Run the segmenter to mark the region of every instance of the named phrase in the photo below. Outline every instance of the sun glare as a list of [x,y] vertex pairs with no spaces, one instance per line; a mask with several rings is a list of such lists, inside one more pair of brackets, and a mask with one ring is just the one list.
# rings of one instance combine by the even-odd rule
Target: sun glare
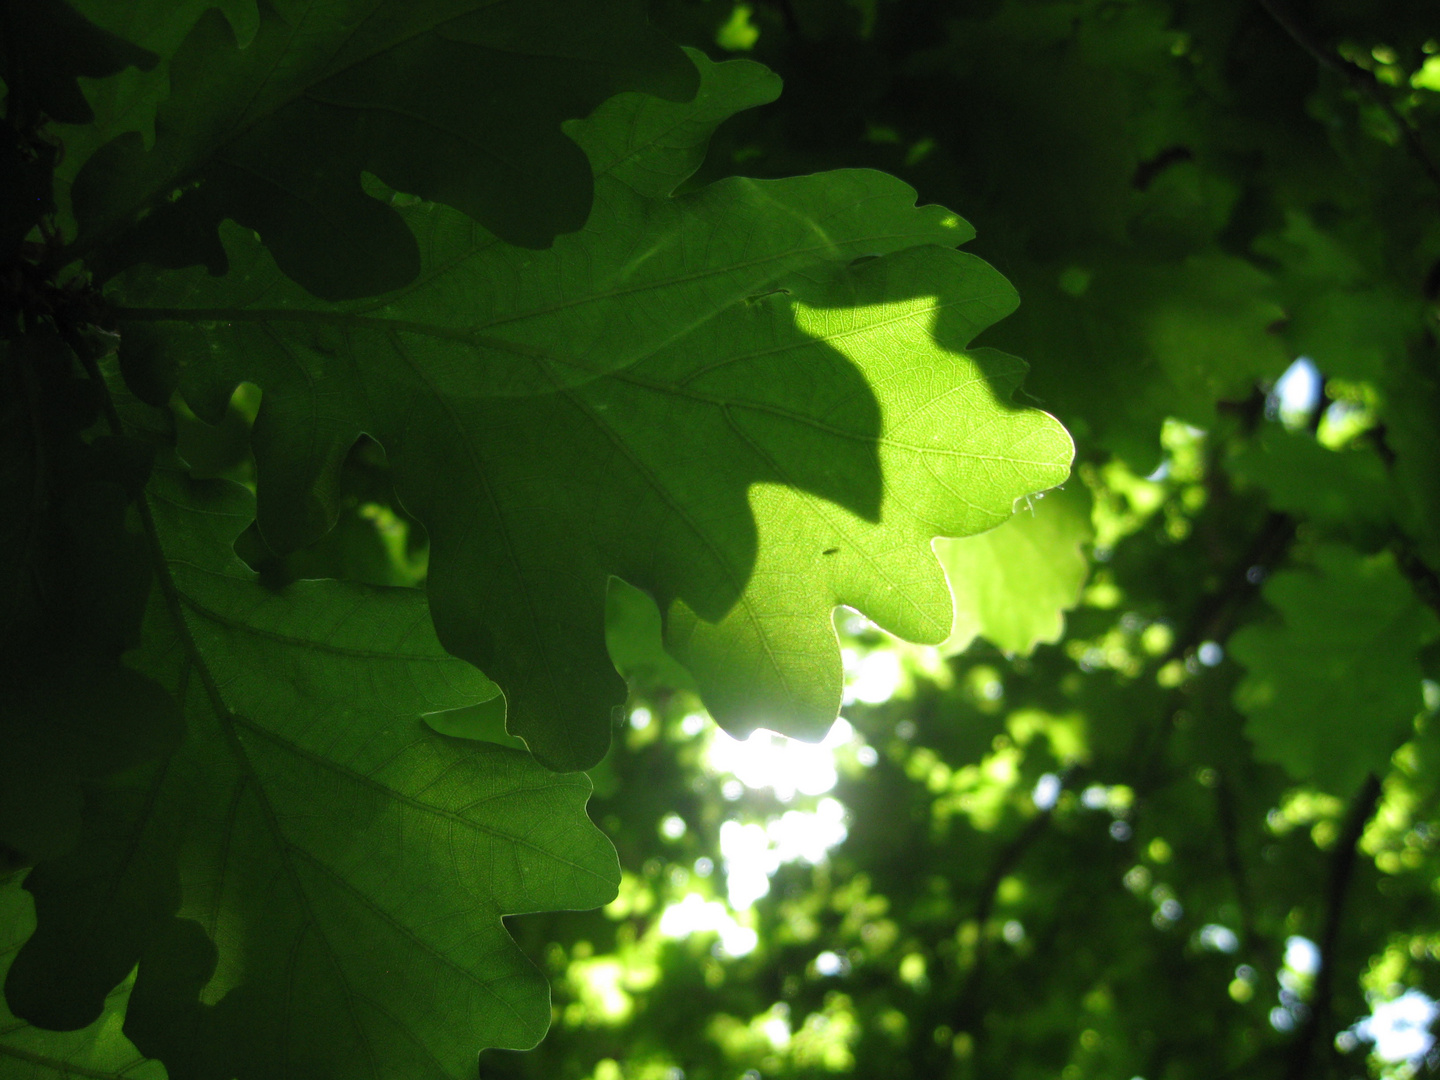
[[764,729],[757,730],[741,741],[717,730],[705,753],[704,762],[710,773],[732,775],[746,787],[753,790],[770,789],[781,802],[790,803],[797,794],[817,796],[830,791],[838,780],[835,762],[835,750],[857,739],[854,729],[845,719],[839,718],[821,743],[807,743],[789,739]]

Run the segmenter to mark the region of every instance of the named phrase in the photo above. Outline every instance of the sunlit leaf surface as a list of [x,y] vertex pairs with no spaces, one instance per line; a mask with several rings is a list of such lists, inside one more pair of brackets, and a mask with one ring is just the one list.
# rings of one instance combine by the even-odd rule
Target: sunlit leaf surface
[[955,600],[955,623],[943,648],[951,652],[962,651],[977,636],[982,636],[1010,654],[1026,654],[1038,643],[1056,641],[1062,636],[1065,611],[1076,606],[1090,566],[1083,547],[1092,539],[1089,499],[1079,485],[1024,504],[1002,526],[972,537],[937,540],[935,545]]

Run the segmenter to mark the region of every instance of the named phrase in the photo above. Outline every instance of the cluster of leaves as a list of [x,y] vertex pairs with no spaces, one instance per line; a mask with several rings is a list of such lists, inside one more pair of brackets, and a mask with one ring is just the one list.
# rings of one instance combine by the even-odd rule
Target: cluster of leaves
[[[622,849],[622,897],[599,915],[521,923],[522,942],[551,962],[560,994],[552,1038],[530,1057],[485,1055],[485,1075],[646,1080],[853,1075],[933,1077],[1411,1077],[1437,1068],[1425,1011],[1402,1050],[1361,1017],[1388,1002],[1440,997],[1437,589],[1440,378],[1440,29],[1420,4],[1123,2],[675,3],[654,4],[657,22],[679,41],[753,53],[788,79],[784,99],[722,128],[701,176],[802,172],[843,161],[887,169],[976,221],[976,249],[1018,283],[1023,306],[980,340],[1021,352],[1034,365],[1025,386],[1076,435],[1078,478],[986,535],[936,544],[955,588],[956,626],[945,665],[858,629],[856,670],[904,668],[896,693],[873,705],[860,677],[845,712],[856,733],[834,752],[849,834],[813,865],[780,857],[785,816],[819,804],[739,769],[692,717],[695,701],[655,685],[600,780],[595,812]],[[725,898],[744,870],[730,837],[745,822],[771,835],[768,896],[731,898],[728,922],[677,916]]]
[[15,0],[0,7],[4,91],[0,426],[5,614],[0,629],[0,851],[5,859],[0,1060],[39,1074],[156,1072],[199,1078],[466,1076],[480,1047],[531,1047],[549,1024],[545,981],[507,935],[502,915],[604,904],[620,879],[613,849],[585,816],[586,769],[603,759],[627,687],[610,653],[682,669],[718,722],[740,733],[772,718],[792,733],[823,733],[840,707],[842,665],[830,615],[847,603],[904,638],[940,643],[950,626],[951,598],[930,540],[992,528],[1022,499],[1067,477],[1073,444],[1056,419],[1011,401],[1024,363],[973,339],[1017,304],[1009,282],[959,246],[970,226],[890,175],[858,168],[787,179],[690,182],[720,121],[777,96],[778,79],[747,60],[719,64],[664,40],[632,4],[241,0],[223,5]]
[[[1439,996],[1440,436],[1440,26],[1416,3],[1260,0],[672,0],[527,2],[3,3],[3,225],[1,757],[0,1065],[30,1075],[209,1077],[468,1076],[479,1047],[542,1048],[481,1056],[485,1076],[653,1080],[786,1076],[1346,1077],[1365,1071],[1364,1012],[1413,988]],[[721,727],[820,736],[843,703],[836,605],[864,613],[840,619],[852,684],[834,733],[835,788],[741,768]],[[1376,1053],[1374,1073],[1407,1077],[1425,1065]],[[500,920],[507,914],[605,905],[597,913]],[[1313,401],[1283,390],[1317,371]]]

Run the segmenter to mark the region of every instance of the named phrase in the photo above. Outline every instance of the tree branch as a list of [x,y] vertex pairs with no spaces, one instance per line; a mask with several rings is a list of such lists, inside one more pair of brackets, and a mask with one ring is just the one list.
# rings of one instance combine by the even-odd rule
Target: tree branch
[[1320,957],[1308,1019],[1293,1044],[1285,1076],[1287,1080],[1308,1080],[1314,1051],[1322,1038],[1329,1034],[1334,983],[1335,954],[1340,934],[1348,891],[1357,860],[1357,848],[1365,826],[1372,815],[1381,790],[1380,780],[1372,773],[1367,778],[1352,802],[1332,860],[1326,898],[1325,920],[1319,945]]
[[1418,554],[1415,544],[1403,535],[1391,545],[1399,569],[1412,585],[1419,599],[1440,614],[1440,575]]
[[1227,777],[1220,773],[1215,788],[1217,814],[1227,871],[1231,877],[1240,914],[1242,943],[1247,955],[1253,955],[1259,943],[1254,925],[1253,904],[1249,882],[1239,850],[1239,824],[1235,806],[1234,792]]
[[[983,1033],[978,1021],[984,1011],[977,1005],[990,950],[984,927],[990,918],[1001,883],[1016,866],[1030,847],[1049,829],[1053,819],[1053,806],[1041,811],[1001,848],[992,864],[980,889],[973,915],[978,934],[974,958],[956,997],[949,1021],[954,1032],[967,1031],[977,1037]],[[1062,788],[1070,786],[1071,777],[1068,772],[1062,780]]]
[[1440,168],[1421,142],[1414,126],[1398,112],[1388,95],[1384,93],[1371,72],[1351,62],[1320,43],[1278,0],[1256,0],[1259,4],[1282,29],[1323,67],[1338,74],[1359,92],[1372,100],[1396,126],[1408,151],[1434,185],[1440,190]]

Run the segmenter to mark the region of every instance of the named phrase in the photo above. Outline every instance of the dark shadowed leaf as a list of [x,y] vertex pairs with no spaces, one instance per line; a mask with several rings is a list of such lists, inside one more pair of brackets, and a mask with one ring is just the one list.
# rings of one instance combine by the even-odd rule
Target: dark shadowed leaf
[[81,89],[78,78],[111,76],[129,67],[153,69],[159,57],[93,24],[63,0],[6,0],[0,10],[4,39],[0,54],[0,75],[6,87],[8,120],[32,125],[40,112],[61,123],[84,124],[95,116]]
[[[158,1061],[146,1060],[121,1031],[133,981],[129,976],[106,997],[100,1016],[91,1025],[76,1031],[58,1032],[41,1029],[14,1016],[0,996],[0,1072],[9,1080],[69,1080],[77,1076],[95,1080],[166,1080],[166,1071]],[[32,901],[17,879],[0,885],[0,984],[4,979],[13,957],[34,930],[35,922]]]
[[146,1055],[163,1059],[172,1078],[465,1077],[481,1046],[528,1047],[541,1037],[550,1021],[545,981],[512,943],[500,919],[510,913],[601,904],[613,896],[618,873],[612,848],[583,815],[590,784],[583,776],[554,776],[514,749],[444,738],[426,727],[421,715],[471,705],[494,696],[494,684],[438,646],[421,593],[313,580],[271,593],[228,550],[253,513],[245,490],[225,482],[197,482],[167,468],[153,479],[148,500],[168,576],[155,595],[139,665],[182,700],[188,729],[185,742],[165,764],[140,768],[89,789],[81,842],[71,855],[39,865],[24,883],[35,899],[39,927],[9,969],[6,991],[11,1010],[32,1023],[64,1029],[86,1026],[103,1014],[110,991],[139,963],[125,1030]]
[[1248,671],[1235,693],[1236,704],[1248,717],[1247,731],[1260,757],[1280,763],[1296,779],[1310,781],[1338,795],[1350,795],[1368,773],[1384,774],[1390,755],[1411,732],[1422,703],[1418,652],[1440,629],[1434,613],[1418,601],[1389,554],[1365,557],[1345,547],[1327,546],[1315,551],[1314,566],[1277,573],[1264,588],[1265,599],[1280,612],[1281,623],[1250,624],[1231,639],[1231,652]]
[[254,39],[240,49],[230,22],[218,9],[202,15],[170,62],[171,96],[158,110],[153,148],[135,131],[118,137],[94,153],[75,181],[71,199],[81,227],[78,248],[103,275],[143,260],[172,268],[202,263],[218,274],[227,262],[216,229],[228,217],[259,233],[283,271],[320,297],[338,299],[379,293],[409,283],[420,269],[416,242],[395,210],[361,189],[361,172],[372,173],[397,189],[454,207],[513,243],[539,248],[584,223],[593,185],[585,154],[559,130],[563,120],[584,116],[614,93],[635,88],[678,100],[694,94],[695,72],[680,50],[652,33],[633,4],[607,5],[603,19],[581,0],[487,3],[476,0],[352,0],[323,7],[279,0],[263,5]]
[[[67,852],[80,830],[81,784],[164,754],[180,739],[180,724],[175,706],[161,685],[122,664],[122,654],[140,644],[140,626],[153,573],[132,506],[149,473],[149,451],[137,441],[107,437],[86,443],[80,432],[93,422],[97,404],[91,387],[72,373],[72,352],[53,334],[34,333],[0,347],[0,585],[0,849],[0,853],[27,863]],[[69,406],[41,410],[37,403],[46,396]]]

